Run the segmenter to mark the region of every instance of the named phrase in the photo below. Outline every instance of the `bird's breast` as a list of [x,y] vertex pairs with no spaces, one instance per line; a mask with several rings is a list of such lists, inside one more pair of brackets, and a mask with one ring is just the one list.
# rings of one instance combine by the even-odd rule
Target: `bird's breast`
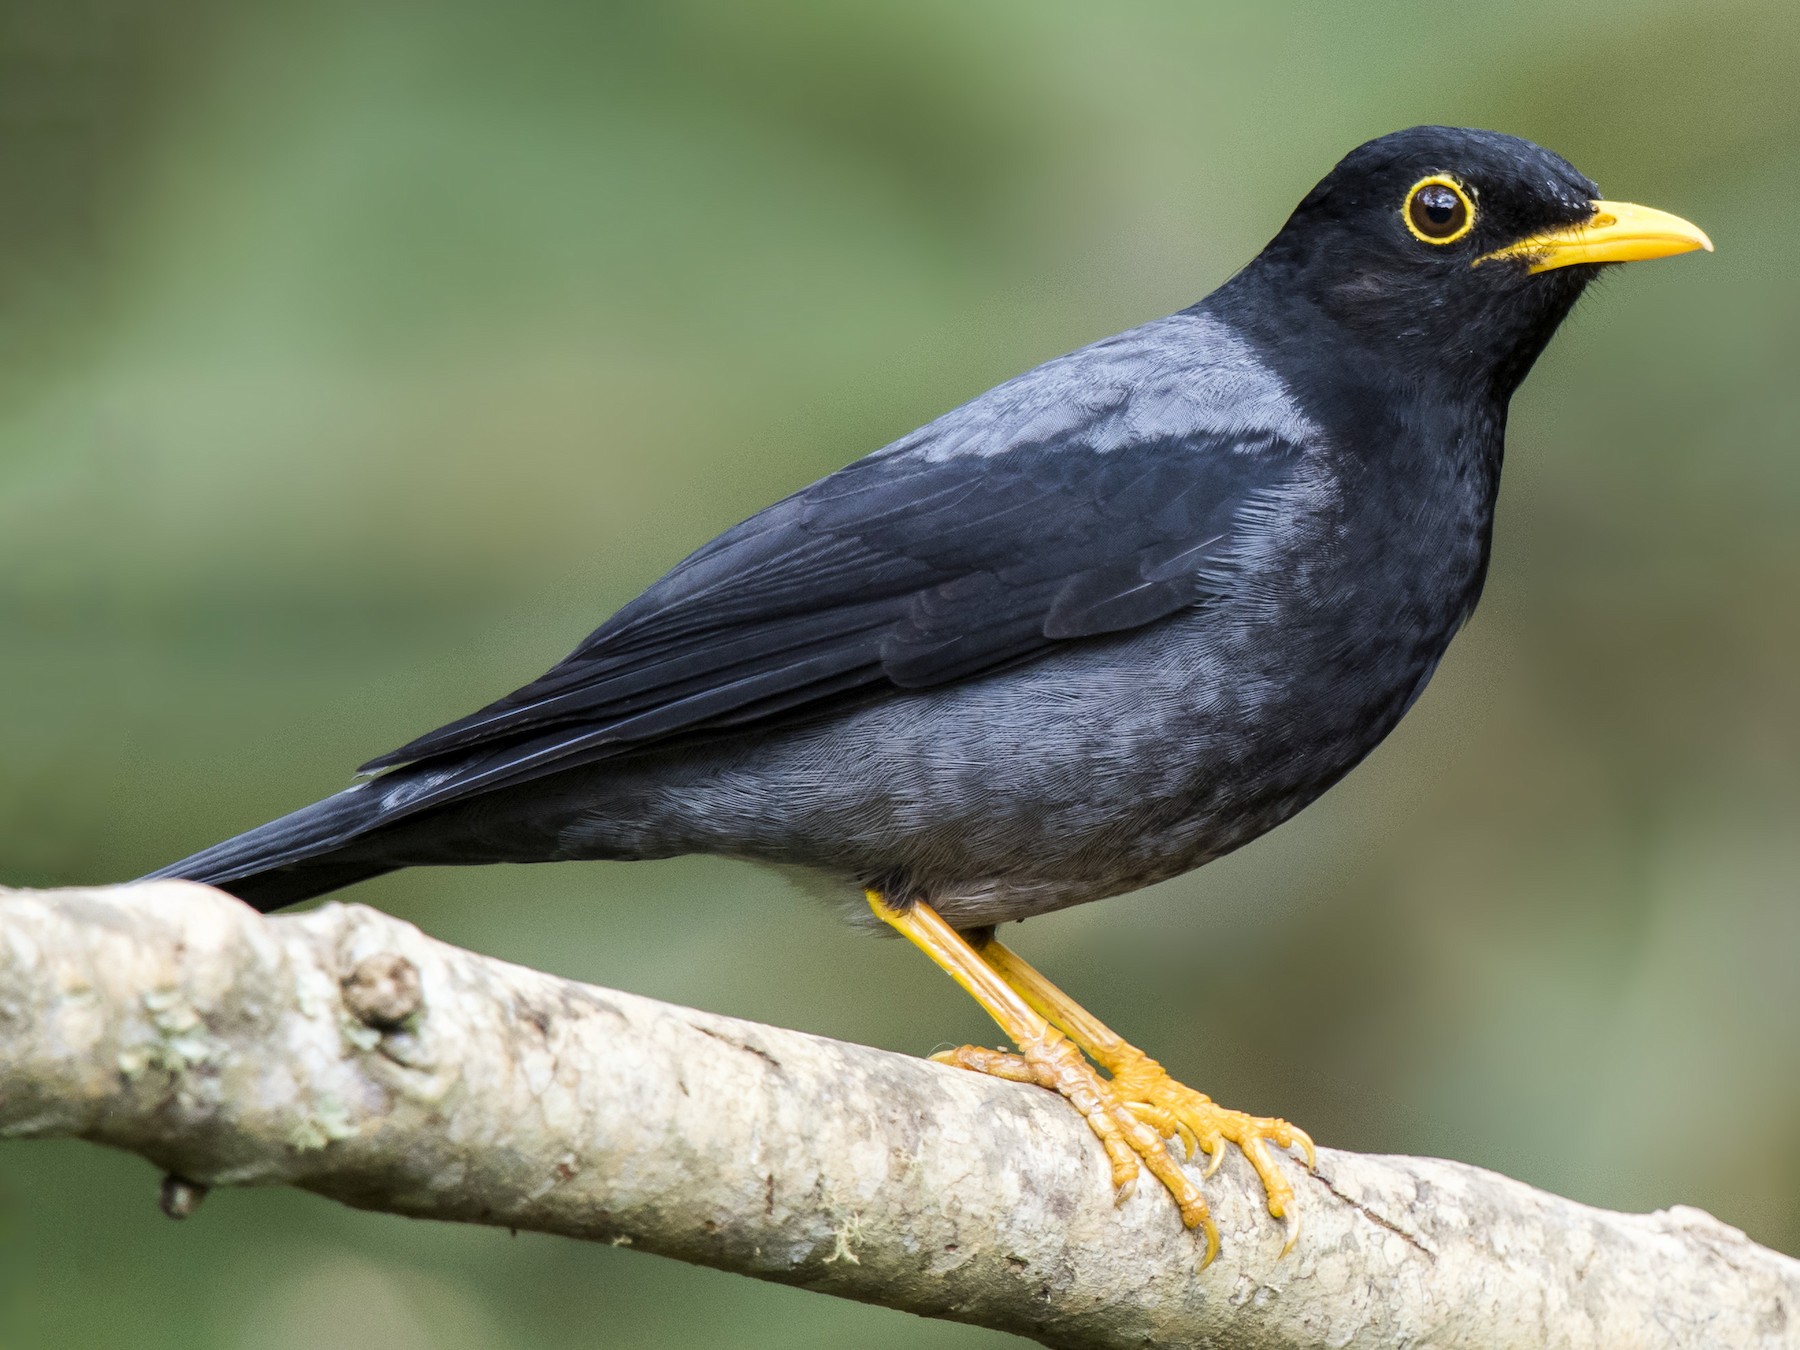
[[[1244,561],[1247,574],[1235,600],[1196,649],[1217,652],[1195,666],[1194,721],[1213,748],[1196,774],[1216,772],[1220,759],[1254,766],[1241,776],[1246,790],[1257,785],[1295,810],[1341,776],[1390,732],[1421,691],[1479,596],[1487,561],[1493,506],[1492,476],[1475,465],[1479,428],[1446,427],[1429,443],[1318,457],[1290,486],[1274,517],[1278,522]],[[1223,723],[1207,714],[1220,697],[1210,686],[1222,682],[1232,687],[1224,697],[1233,715]]]

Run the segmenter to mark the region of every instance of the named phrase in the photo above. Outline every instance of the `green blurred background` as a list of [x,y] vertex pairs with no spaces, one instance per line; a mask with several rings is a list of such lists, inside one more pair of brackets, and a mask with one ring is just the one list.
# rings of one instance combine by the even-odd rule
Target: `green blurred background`
[[[1361,771],[1295,823],[1193,878],[1028,924],[1017,945],[1176,1072],[1233,1104],[1299,1119],[1327,1145],[1455,1156],[1606,1207],[1700,1204],[1773,1246],[1800,1251],[1800,828],[1800,381],[1798,6],[1769,3],[1264,4],[886,3],[380,4],[5,0],[0,29],[0,882],[48,886],[121,880],[341,786],[351,766],[536,674],[612,609],[721,527],[1032,363],[1200,297],[1254,252],[1335,158],[1364,138],[1423,120],[1492,126],[1542,140],[1622,197],[1686,214],[1711,231],[1719,252],[1620,272],[1581,307],[1518,400],[1488,599],[1413,715]],[[83,1145],[0,1144],[0,1346],[25,1347],[978,1346],[1007,1339],[600,1247],[358,1214],[296,1193],[221,1192],[181,1227],[157,1214],[149,1165]],[[973,1004],[901,944],[868,941],[761,870],[688,861],[400,874],[353,892],[457,944],[636,992],[915,1053],[991,1033]]]

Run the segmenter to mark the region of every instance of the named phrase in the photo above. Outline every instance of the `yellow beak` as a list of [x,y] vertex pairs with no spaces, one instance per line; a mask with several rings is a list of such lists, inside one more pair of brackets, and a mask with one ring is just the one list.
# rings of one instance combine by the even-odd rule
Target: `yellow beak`
[[1686,220],[1659,210],[1628,203],[1597,200],[1592,203],[1594,214],[1584,221],[1533,235],[1477,258],[1472,265],[1504,258],[1528,259],[1530,273],[1537,273],[1574,264],[1623,262],[1672,256],[1697,249],[1714,250],[1708,235]]

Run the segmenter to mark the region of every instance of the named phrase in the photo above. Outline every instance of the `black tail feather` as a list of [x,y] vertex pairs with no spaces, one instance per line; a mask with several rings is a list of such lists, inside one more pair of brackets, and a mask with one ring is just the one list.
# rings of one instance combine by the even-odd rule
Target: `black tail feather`
[[394,870],[393,866],[377,863],[336,863],[323,862],[294,864],[219,883],[218,888],[236,896],[263,913],[274,911]]
[[219,887],[266,913],[395,869],[397,863],[345,855],[386,814],[382,794],[362,783],[151,873],[144,879],[181,878]]

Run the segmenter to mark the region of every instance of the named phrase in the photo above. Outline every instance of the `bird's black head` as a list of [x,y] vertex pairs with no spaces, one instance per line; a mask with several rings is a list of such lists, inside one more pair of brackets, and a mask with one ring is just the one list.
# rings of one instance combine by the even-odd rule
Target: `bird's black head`
[[1433,383],[1446,379],[1508,398],[1601,265],[1711,246],[1696,228],[1665,213],[1600,200],[1597,186],[1560,157],[1520,138],[1478,130],[1428,126],[1392,133],[1352,150],[1302,201],[1281,231],[1241,278],[1264,312],[1320,311],[1377,357],[1409,377]]

